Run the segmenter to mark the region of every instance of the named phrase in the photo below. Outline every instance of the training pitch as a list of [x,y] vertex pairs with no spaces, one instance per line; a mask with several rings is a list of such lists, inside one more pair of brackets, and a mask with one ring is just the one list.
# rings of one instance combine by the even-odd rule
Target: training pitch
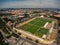
[[53,21],[48,19],[42,18],[37,18],[33,20],[17,28],[20,29],[21,29],[30,33],[39,37],[41,37],[45,34],[47,34],[48,30],[49,29],[44,28],[44,26],[47,22],[50,23]]

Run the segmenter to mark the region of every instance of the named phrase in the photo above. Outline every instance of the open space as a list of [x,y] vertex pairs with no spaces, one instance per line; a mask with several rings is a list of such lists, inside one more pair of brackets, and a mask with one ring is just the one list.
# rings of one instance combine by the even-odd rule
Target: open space
[[46,34],[47,34],[48,30],[47,28],[44,28],[44,26],[47,22],[50,23],[53,21],[48,19],[42,18],[37,18],[33,20],[17,28],[20,29],[21,29],[30,33],[39,37],[41,37]]

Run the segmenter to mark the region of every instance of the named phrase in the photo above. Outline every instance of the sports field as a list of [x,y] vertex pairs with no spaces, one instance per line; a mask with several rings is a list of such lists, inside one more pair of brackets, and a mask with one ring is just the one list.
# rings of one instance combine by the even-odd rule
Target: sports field
[[43,27],[47,22],[51,23],[53,21],[51,20],[50,20],[42,18],[37,18],[33,20],[17,28],[20,29],[21,29],[30,33],[37,36],[42,37],[45,33],[46,35],[48,31],[49,30]]

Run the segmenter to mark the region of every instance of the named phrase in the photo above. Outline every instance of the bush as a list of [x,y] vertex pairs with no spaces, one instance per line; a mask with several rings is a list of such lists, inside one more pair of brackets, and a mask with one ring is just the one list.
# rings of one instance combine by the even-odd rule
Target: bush
[[20,35],[21,35],[21,33],[17,33]]
[[19,36],[17,34],[13,33],[12,32],[12,36],[17,37],[15,38],[19,38]]
[[34,42],[39,43],[39,41],[37,40]]

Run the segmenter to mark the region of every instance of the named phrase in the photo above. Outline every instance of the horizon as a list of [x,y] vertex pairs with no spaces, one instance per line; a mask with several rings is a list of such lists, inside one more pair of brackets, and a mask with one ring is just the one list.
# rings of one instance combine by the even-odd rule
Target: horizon
[[16,10],[21,9],[51,9],[56,10],[60,10],[60,8],[0,8],[0,10],[5,10],[9,9],[7,10],[12,9],[18,9]]

